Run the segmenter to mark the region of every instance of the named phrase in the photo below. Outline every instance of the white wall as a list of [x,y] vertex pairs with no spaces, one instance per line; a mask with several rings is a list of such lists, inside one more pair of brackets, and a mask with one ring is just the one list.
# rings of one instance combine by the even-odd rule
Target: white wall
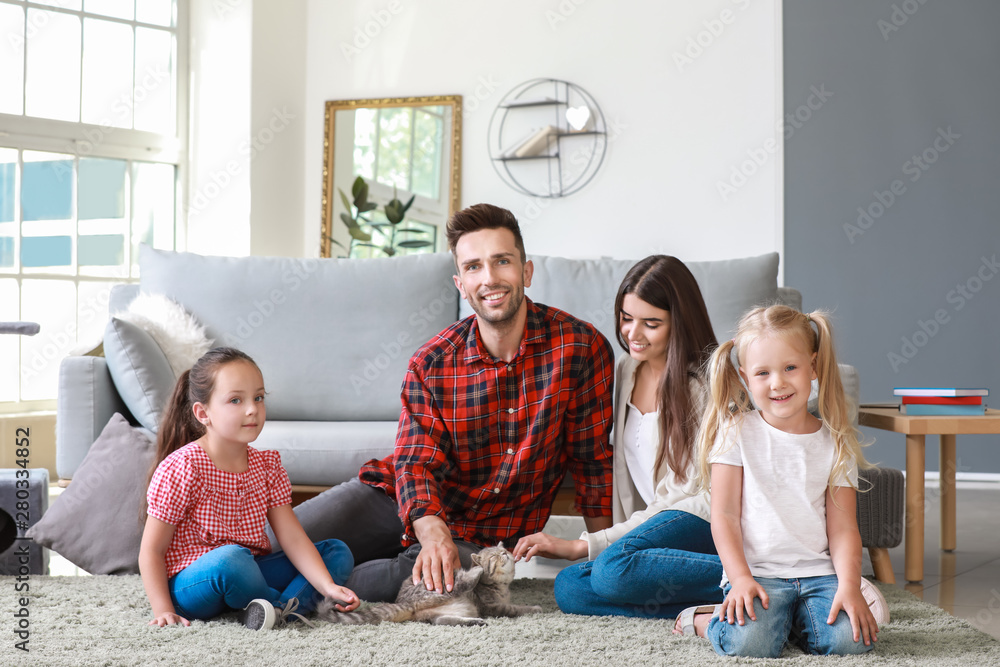
[[[251,46],[252,4],[241,0],[219,0],[215,2],[200,2],[190,1],[190,111],[188,176],[182,213],[186,216],[186,243],[182,243],[182,249],[204,254],[247,255],[250,251],[250,163],[248,151],[248,138],[250,134]],[[262,5],[274,0],[263,0]]]
[[254,255],[277,255],[300,256],[305,246],[305,220],[319,216],[320,200],[306,199],[304,177],[307,168],[303,156],[307,135],[305,122],[307,49],[305,35],[308,0],[256,0],[253,4],[252,52],[252,78],[250,112],[250,252]]
[[[659,251],[694,260],[752,255],[781,249],[781,143],[775,130],[781,107],[780,1],[774,0],[709,0],[697,3],[668,3],[652,0],[618,3],[595,0],[511,0],[503,3],[467,0],[294,0],[288,17],[281,17],[278,0],[253,0],[252,134],[266,125],[271,107],[302,105],[303,113],[249,164],[253,175],[252,252],[262,254],[317,256],[319,247],[322,187],[323,109],[326,100],[459,93],[464,99],[462,206],[485,201],[509,208],[520,218],[529,252],[579,257],[607,255],[633,259]],[[490,116],[505,93],[522,82],[539,77],[563,78],[586,88],[604,110],[610,137],[607,159],[595,179],[580,192],[562,199],[534,199],[518,194],[503,183],[490,164],[486,143]],[[717,187],[741,167],[753,174],[724,200]],[[304,3],[306,26],[298,32]],[[750,150],[763,165],[748,162]]]

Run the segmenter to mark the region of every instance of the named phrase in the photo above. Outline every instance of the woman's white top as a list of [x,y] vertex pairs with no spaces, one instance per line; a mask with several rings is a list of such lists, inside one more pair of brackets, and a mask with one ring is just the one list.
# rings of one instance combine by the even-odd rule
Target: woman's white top
[[[789,434],[768,424],[758,411],[744,413],[742,420],[717,437],[708,461],[743,467],[741,518],[744,554],[752,576],[775,578],[796,578],[836,574],[829,552],[826,519],[826,496],[830,475],[837,458],[836,444],[826,423],[813,434]],[[848,473],[835,479],[834,486],[857,486],[857,467],[853,464]],[[724,572],[723,585],[729,580]]]
[[[653,476],[654,483],[652,501],[647,503],[643,498],[629,469],[623,445],[628,403],[633,391],[638,363],[627,354],[618,359],[616,366],[615,395],[615,424],[614,431],[612,508],[614,525],[610,528],[592,533],[584,532],[580,537],[588,542],[588,559],[593,560],[612,543],[652,516],[666,509],[684,511],[710,522],[710,502],[708,493],[701,491],[696,480],[696,457],[692,456],[685,483],[680,482],[665,460]],[[707,401],[708,387],[704,379],[692,377],[689,386],[693,410],[699,418]],[[657,444],[653,458],[654,463],[659,453],[659,425],[654,428]]]
[[652,502],[654,495],[654,476],[653,472],[659,447],[659,411],[644,414],[629,401],[627,405],[627,412],[623,433],[623,440],[621,444],[629,474],[642,500],[648,505]]

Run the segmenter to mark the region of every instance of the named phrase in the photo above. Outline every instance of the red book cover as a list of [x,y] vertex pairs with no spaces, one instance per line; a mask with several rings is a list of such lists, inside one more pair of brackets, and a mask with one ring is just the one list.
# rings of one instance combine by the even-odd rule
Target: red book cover
[[982,404],[982,396],[976,396],[942,397],[940,396],[901,396],[902,404],[926,404],[949,405],[978,405]]

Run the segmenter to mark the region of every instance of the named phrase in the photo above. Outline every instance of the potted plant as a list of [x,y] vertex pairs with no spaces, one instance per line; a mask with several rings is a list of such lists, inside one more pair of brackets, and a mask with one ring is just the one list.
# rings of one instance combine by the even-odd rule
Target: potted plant
[[[387,257],[394,256],[400,250],[426,247],[432,245],[431,241],[425,238],[412,238],[412,235],[426,235],[427,231],[402,227],[407,212],[414,202],[415,194],[404,204],[398,199],[395,186],[392,199],[385,205],[383,210],[387,222],[374,222],[368,214],[377,209],[377,204],[368,200],[369,186],[362,177],[358,175],[352,186],[352,200],[342,190],[338,189],[347,212],[341,212],[340,217],[346,226],[351,237],[350,247],[346,249],[350,258],[355,248],[368,247],[381,251]],[[383,241],[379,243],[373,241],[373,232],[377,232]]]

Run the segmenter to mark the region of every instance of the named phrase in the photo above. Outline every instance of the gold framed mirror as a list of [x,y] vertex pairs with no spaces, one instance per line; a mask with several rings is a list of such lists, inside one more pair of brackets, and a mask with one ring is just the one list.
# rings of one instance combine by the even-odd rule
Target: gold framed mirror
[[377,235],[385,225],[377,217],[394,196],[404,203],[413,197],[413,203],[405,218],[406,231],[433,241],[421,248],[420,252],[435,251],[443,242],[443,229],[448,217],[459,209],[461,162],[461,95],[326,101],[325,105],[321,243],[319,256],[380,256],[377,242],[357,244],[349,234],[340,214],[353,216],[355,212],[346,208],[341,193],[352,199],[352,184],[359,175],[364,179],[369,189],[368,199],[379,207],[368,215]]

